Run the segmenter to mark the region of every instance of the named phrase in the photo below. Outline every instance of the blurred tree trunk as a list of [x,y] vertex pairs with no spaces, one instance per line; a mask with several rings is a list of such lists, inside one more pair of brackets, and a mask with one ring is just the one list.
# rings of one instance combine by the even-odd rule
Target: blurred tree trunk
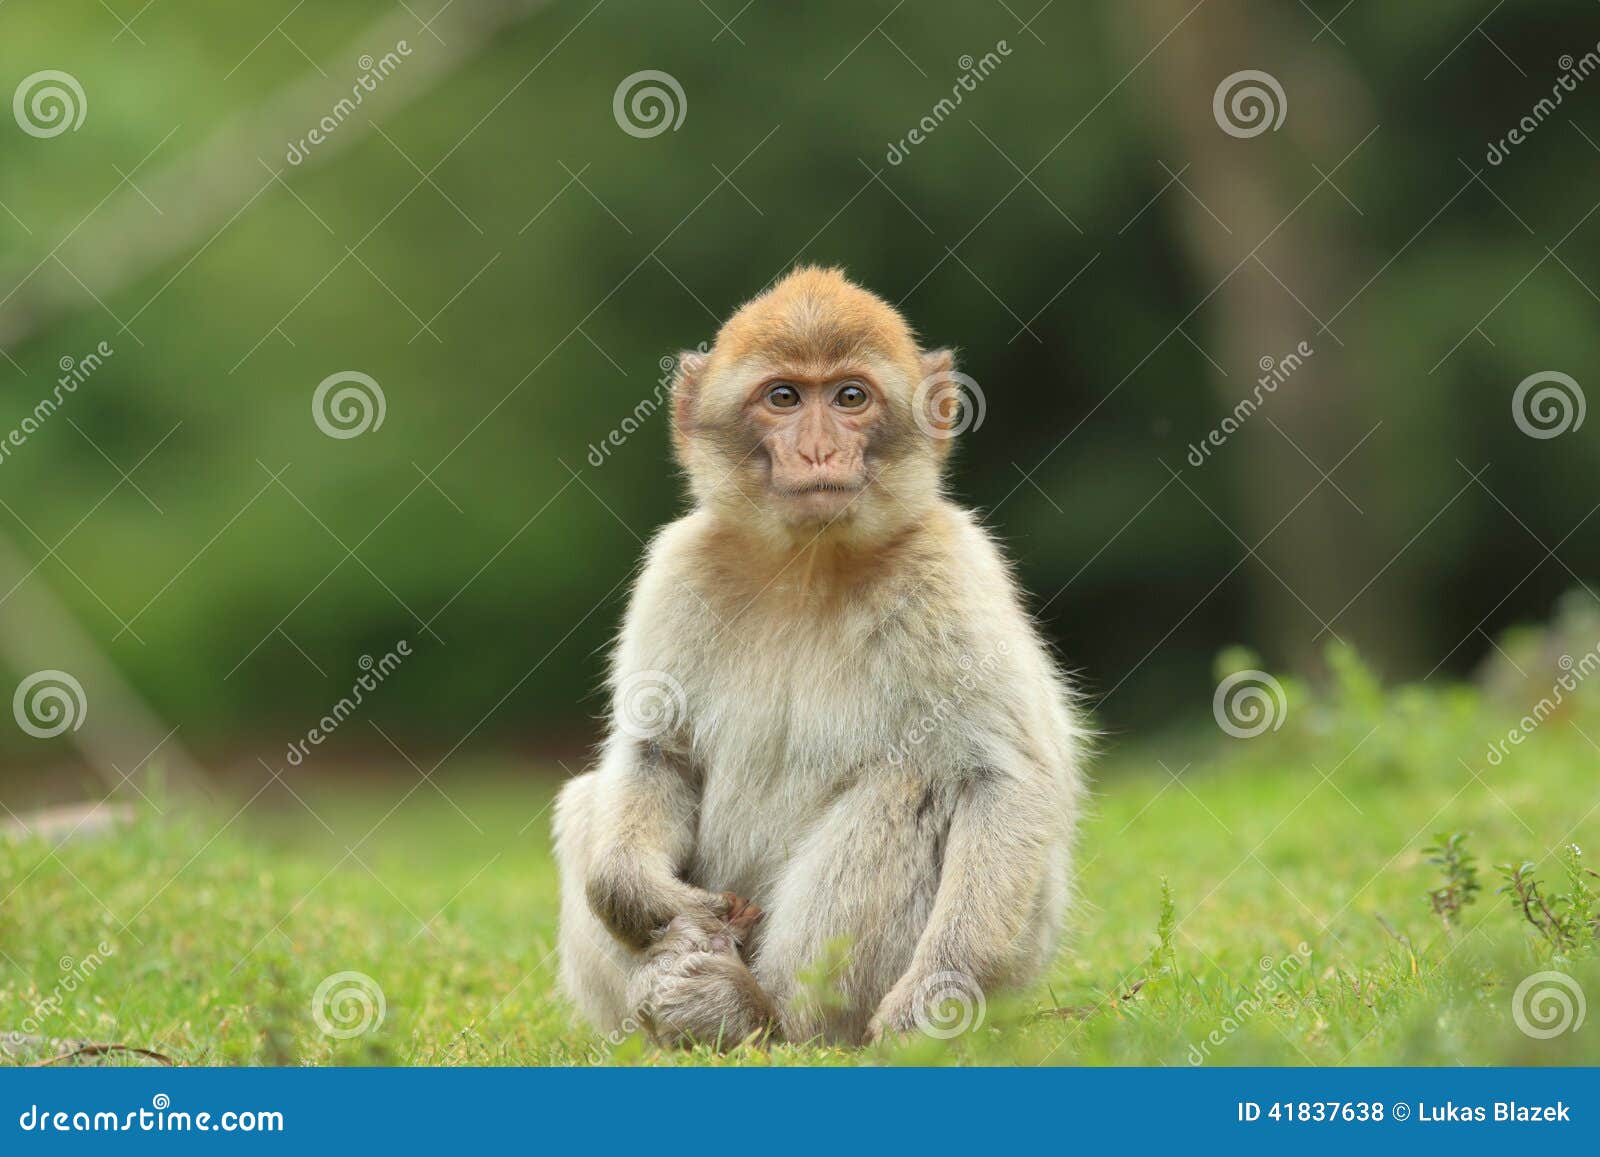
[[[1296,24],[1297,14],[1231,0],[1214,0],[1196,12],[1193,0],[1142,0],[1125,11],[1130,61],[1168,37],[1140,73],[1159,160],[1182,178],[1163,195],[1163,208],[1176,214],[1201,293],[1219,287],[1184,328],[1223,364],[1228,376],[1217,378],[1218,422],[1254,391],[1266,357],[1278,363],[1305,341],[1313,351],[1201,468],[1188,470],[1191,486],[1205,470],[1228,471],[1236,499],[1218,512],[1251,547],[1270,535],[1244,568],[1257,620],[1254,639],[1270,661],[1313,670],[1333,631],[1384,665],[1405,665],[1417,642],[1403,617],[1394,615],[1396,573],[1384,575],[1385,590],[1363,590],[1389,558],[1382,520],[1377,433],[1324,483],[1316,467],[1330,471],[1382,417],[1366,406],[1347,314],[1332,321],[1382,259],[1365,254],[1363,218],[1321,174],[1341,185],[1351,184],[1350,170],[1332,171],[1378,122],[1366,93],[1343,69],[1337,40]],[[1241,139],[1224,131],[1213,112],[1213,95],[1226,77],[1247,68],[1271,73],[1285,91],[1287,111],[1280,129]]]

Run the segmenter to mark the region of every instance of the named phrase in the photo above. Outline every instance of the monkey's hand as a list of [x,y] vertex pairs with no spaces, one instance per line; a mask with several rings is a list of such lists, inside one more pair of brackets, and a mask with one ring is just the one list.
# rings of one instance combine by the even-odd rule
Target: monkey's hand
[[642,871],[620,857],[591,874],[585,886],[590,908],[617,938],[637,950],[650,944],[652,934],[667,926],[675,917],[685,916],[696,922],[720,922],[726,920],[732,907],[729,895],[708,892],[671,877],[659,878]]

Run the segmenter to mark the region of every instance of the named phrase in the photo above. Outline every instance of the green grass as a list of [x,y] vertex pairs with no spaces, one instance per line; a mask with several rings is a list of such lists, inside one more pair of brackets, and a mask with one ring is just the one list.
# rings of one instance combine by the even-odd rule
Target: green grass
[[[1600,1003],[1581,1029],[1541,1041],[1519,1031],[1510,1012],[1514,987],[1534,971],[1560,970],[1600,1002],[1600,970],[1591,944],[1558,952],[1513,908],[1491,864],[1531,859],[1551,896],[1567,890],[1557,853],[1565,844],[1592,845],[1600,823],[1600,696],[1590,693],[1543,724],[1498,767],[1486,763],[1486,746],[1554,681],[1535,674],[1493,705],[1466,687],[1383,691],[1351,659],[1340,658],[1338,688],[1319,701],[1289,680],[1287,723],[1255,740],[1230,739],[1214,729],[1148,752],[1116,747],[1097,764],[1094,809],[1082,832],[1080,897],[1072,939],[1044,983],[1009,1000],[992,995],[979,1026],[948,1041],[923,1038],[864,1052],[789,1045],[728,1055],[659,1053],[634,1037],[614,1047],[572,1020],[554,985],[555,880],[547,837],[553,778],[505,766],[454,769],[440,791],[411,777],[323,787],[309,781],[200,814],[165,804],[113,839],[0,845],[0,1030],[37,1022],[37,1035],[119,1041],[201,1064],[973,1063],[1064,1064],[1563,1064],[1600,1062]],[[375,979],[387,1003],[381,1027],[349,1040],[328,1037],[311,1016],[312,995],[324,977],[351,969]],[[1445,882],[1424,851],[1439,831],[1467,832],[1483,886],[1451,929],[1434,912],[1427,895]],[[89,979],[62,989],[103,941],[108,950]],[[55,994],[60,1008],[35,1014]]]

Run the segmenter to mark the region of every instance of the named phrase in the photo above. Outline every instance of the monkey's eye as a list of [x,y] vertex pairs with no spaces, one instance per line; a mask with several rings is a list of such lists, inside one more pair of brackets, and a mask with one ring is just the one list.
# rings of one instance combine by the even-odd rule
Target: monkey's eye
[[799,390],[793,385],[786,383],[777,383],[769,388],[766,397],[769,404],[778,409],[789,409],[798,406],[801,400]]
[[851,410],[858,410],[865,406],[869,400],[869,395],[864,387],[856,382],[848,382],[841,387],[835,396],[834,403],[842,409]]

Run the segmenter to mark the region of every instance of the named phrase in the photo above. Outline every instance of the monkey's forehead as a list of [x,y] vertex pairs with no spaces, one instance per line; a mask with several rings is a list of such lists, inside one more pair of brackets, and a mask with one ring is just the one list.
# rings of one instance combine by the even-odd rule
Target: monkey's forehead
[[899,313],[880,298],[847,279],[837,270],[803,269],[791,274],[767,292],[743,306],[723,327],[717,338],[718,351],[729,363],[760,355],[794,365],[838,366],[854,359],[873,358],[912,363],[917,355],[914,334]]
[[754,351],[733,360],[714,361],[708,371],[709,395],[719,398],[741,398],[747,390],[762,382],[776,378],[786,378],[798,381],[832,382],[853,375],[862,375],[886,387],[893,396],[911,372],[907,363],[900,359],[889,357],[865,345],[842,351],[822,351],[797,347],[793,350]]

